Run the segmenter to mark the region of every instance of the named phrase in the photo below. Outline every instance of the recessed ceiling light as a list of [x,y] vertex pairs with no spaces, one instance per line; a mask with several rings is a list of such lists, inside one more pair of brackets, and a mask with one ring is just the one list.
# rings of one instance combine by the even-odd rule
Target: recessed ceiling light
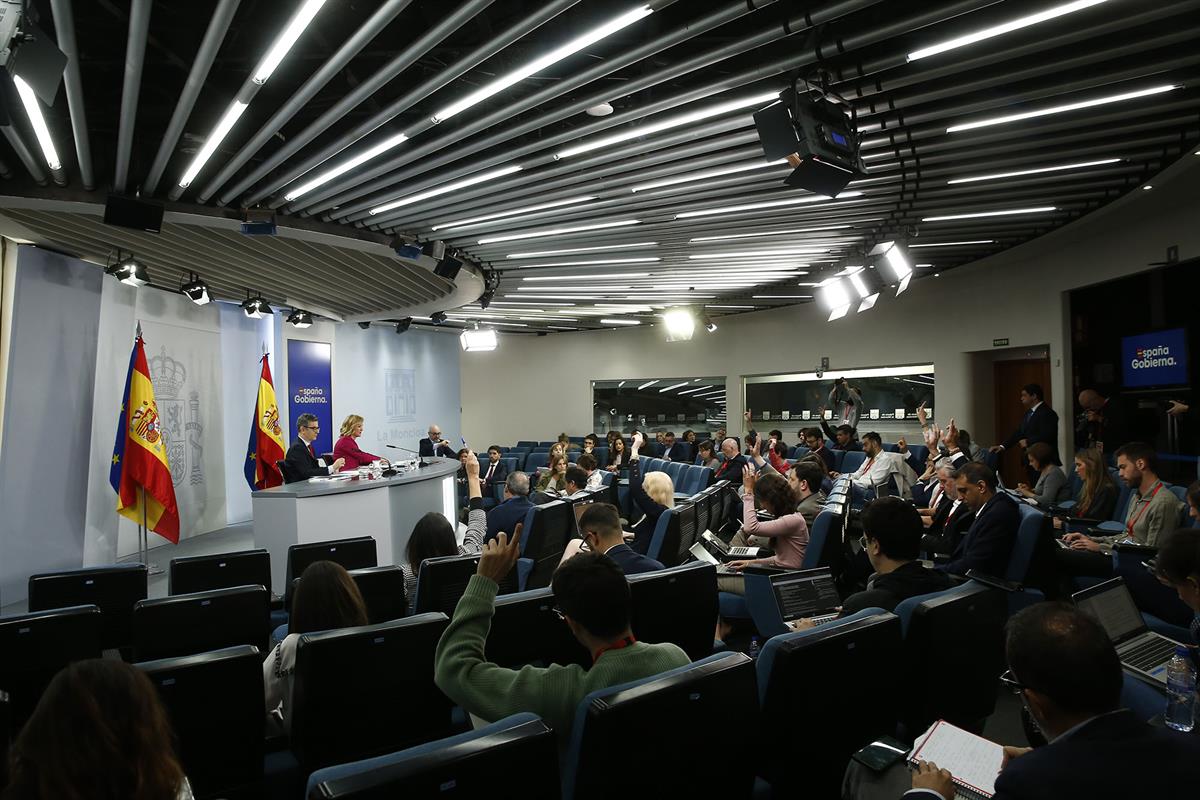
[[1144,190],[1150,190],[1154,187],[1153,186],[1152,184],[1146,184],[1141,187],[1143,191]]
[[602,117],[607,116],[613,113],[614,109],[610,103],[603,102],[585,109],[585,113],[590,116],[597,117]]

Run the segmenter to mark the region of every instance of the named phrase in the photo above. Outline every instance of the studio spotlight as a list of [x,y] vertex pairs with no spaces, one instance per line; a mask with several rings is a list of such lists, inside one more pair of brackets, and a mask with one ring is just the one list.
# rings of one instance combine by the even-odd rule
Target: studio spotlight
[[904,292],[908,287],[913,274],[913,269],[902,244],[898,241],[886,241],[878,244],[872,249],[870,254],[874,256],[883,256],[894,278],[898,282],[897,296]]
[[456,252],[455,254],[447,253],[439,261],[434,270],[434,274],[450,282],[454,282],[464,263],[462,258]]
[[477,327],[473,329],[464,330],[460,336],[460,342],[463,350],[467,352],[474,352],[493,351],[498,347],[498,339],[495,329],[489,328],[481,329]]
[[131,254],[124,257],[118,249],[117,259],[106,268],[106,273],[114,276],[122,283],[135,287],[139,287],[150,282],[150,278],[146,267]]
[[849,311],[852,301],[843,279],[837,278],[832,278],[825,281],[819,291],[820,300],[830,312],[829,316],[827,321],[833,321],[846,315]]
[[865,269],[852,273],[847,279],[859,297],[860,301],[857,311],[861,313],[872,308],[878,300],[883,283],[876,269]]
[[276,215],[273,209],[251,208],[246,208],[242,210],[243,219],[240,230],[243,235],[276,235],[277,231]]
[[429,320],[435,325],[442,325],[447,319],[447,314],[443,311],[432,313]]
[[299,309],[294,309],[287,318],[287,322],[300,329],[308,328],[312,325],[313,319],[310,312]]
[[667,342],[690,341],[695,333],[696,319],[691,309],[678,308],[664,312],[663,317],[667,333]]
[[212,300],[208,290],[207,284],[195,274],[189,274],[190,280],[181,286],[181,292],[197,305],[203,305],[207,304]]
[[366,330],[370,328],[370,321],[361,321],[357,323],[359,329]]
[[794,86],[780,93],[780,100],[752,115],[767,161],[786,158],[794,170],[784,181],[787,185],[831,197],[841,192],[852,179],[865,177],[866,170],[859,153],[859,140],[853,106],[832,92],[816,90],[806,84],[803,91]]
[[702,311],[699,315],[699,321],[706,331],[710,333],[717,331],[717,324],[706,314],[708,313]]
[[414,241],[410,241],[400,236],[395,236],[389,244],[398,257],[415,260],[421,255],[421,246]]
[[402,319],[397,322],[395,330],[397,334],[402,334],[409,330],[412,323],[412,317]]
[[254,319],[261,319],[274,313],[272,308],[268,305],[264,298],[260,296],[249,297],[240,305],[247,317]]
[[488,289],[480,296],[478,301],[482,309],[486,309],[490,306],[495,294],[495,289]]

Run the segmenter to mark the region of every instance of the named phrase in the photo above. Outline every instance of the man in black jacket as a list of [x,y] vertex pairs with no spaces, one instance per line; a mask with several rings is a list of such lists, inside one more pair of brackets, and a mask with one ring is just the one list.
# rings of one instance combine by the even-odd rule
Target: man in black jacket
[[[1003,443],[990,448],[991,452],[998,453],[1019,444],[1023,451],[1035,443],[1044,442],[1052,448],[1056,455],[1058,451],[1058,430],[1059,418],[1056,412],[1043,403],[1043,388],[1038,384],[1028,384],[1021,389],[1019,398],[1026,411],[1018,428]],[[1027,465],[1031,477],[1030,485],[1034,485],[1038,477],[1037,472]]]
[[439,425],[431,424],[428,430],[428,438],[419,440],[419,453],[420,457],[435,456],[450,458],[455,457],[455,451],[448,441],[444,440]]
[[290,446],[284,459],[285,465],[293,480],[300,481],[319,476],[328,475],[340,471],[345,462],[344,458],[337,458],[332,465],[327,466],[320,462],[312,446],[319,433],[319,423],[316,416],[305,412],[297,418],[297,437]]
[[530,478],[525,472],[513,471],[507,475],[503,494],[504,500],[489,511],[487,515],[487,529],[485,542],[496,538],[500,532],[511,533],[518,523],[523,523],[529,511],[534,505],[530,500]]
[[626,575],[636,574],[664,569],[664,565],[658,561],[635,551],[625,543],[619,513],[615,506],[605,503],[591,503],[580,515],[578,525],[582,539],[568,544],[564,560],[580,550],[582,545],[592,551],[605,554],[618,564]]
[[938,569],[957,575],[965,575],[968,570],[976,569],[983,573],[998,577],[1004,576],[1016,540],[1020,519],[1017,503],[1007,494],[996,492],[997,480],[995,472],[985,465],[977,462],[968,462],[957,471],[956,486],[959,496],[974,513],[975,518],[967,532],[953,552],[951,562],[938,565]]
[[[1102,625],[1077,609],[1064,603],[1039,603],[1020,611],[1008,624],[1006,647],[1009,672],[1001,679],[1016,693],[1050,743],[1037,748],[1004,747],[1004,764],[995,781],[994,800],[1028,800],[1032,798],[1057,798],[1061,800],[1090,800],[1181,797],[1191,794],[1196,787],[1195,766],[1200,756],[1200,737],[1149,725],[1119,706],[1123,677],[1119,659]],[[956,795],[950,773],[927,764],[912,780],[914,791],[903,795],[910,800],[951,800]]]

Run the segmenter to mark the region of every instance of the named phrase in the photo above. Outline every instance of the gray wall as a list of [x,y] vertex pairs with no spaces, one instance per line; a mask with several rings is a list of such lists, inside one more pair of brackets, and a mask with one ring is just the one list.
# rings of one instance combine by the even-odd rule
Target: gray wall
[[17,258],[11,340],[0,469],[0,606],[24,598],[26,579],[31,573],[80,566],[83,562],[87,486],[92,468],[87,457],[91,437],[102,271],[81,261],[36,248],[22,247]]

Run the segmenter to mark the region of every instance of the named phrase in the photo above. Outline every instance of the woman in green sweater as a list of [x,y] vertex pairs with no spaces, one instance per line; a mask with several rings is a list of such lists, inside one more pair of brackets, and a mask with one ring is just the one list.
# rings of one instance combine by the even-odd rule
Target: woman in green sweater
[[457,606],[452,620],[441,638],[435,656],[435,680],[439,688],[456,703],[475,716],[491,722],[521,711],[534,712],[564,736],[569,735],[577,706],[592,691],[650,676],[691,663],[684,650],[671,643],[649,644],[637,641],[630,630],[630,590],[624,574],[612,559],[600,553],[582,553],[562,564],[555,573],[552,587],[561,617],[579,642],[593,655],[593,664],[587,671],[578,665],[526,666],[518,670],[505,669],[487,661],[484,652],[499,581],[509,574],[518,557],[522,525],[518,524],[510,542],[504,532],[485,546],[477,570]]

